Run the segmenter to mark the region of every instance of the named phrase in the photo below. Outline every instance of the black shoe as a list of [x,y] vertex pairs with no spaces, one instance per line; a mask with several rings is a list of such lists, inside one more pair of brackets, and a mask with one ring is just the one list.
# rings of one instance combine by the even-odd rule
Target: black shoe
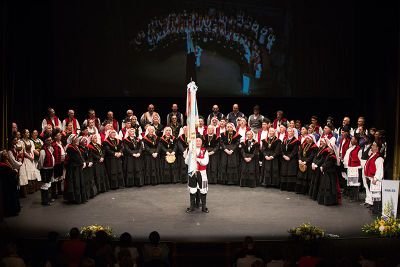
[[202,212],[206,213],[210,213],[209,212],[208,208],[204,208],[203,210],[202,208]]
[[186,213],[190,213],[194,211],[194,209],[190,207],[186,209]]

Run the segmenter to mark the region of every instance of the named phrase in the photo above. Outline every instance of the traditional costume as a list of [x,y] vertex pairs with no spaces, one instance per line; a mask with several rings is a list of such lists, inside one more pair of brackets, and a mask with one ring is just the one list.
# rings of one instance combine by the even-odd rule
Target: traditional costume
[[332,205],[341,204],[341,199],[339,183],[337,171],[337,158],[333,149],[333,146],[331,146],[331,152],[329,152],[325,158],[324,163],[320,166],[321,173],[320,184],[317,198],[318,204],[325,205]]
[[54,178],[53,182],[51,186],[51,190],[52,198],[56,200],[58,195],[63,195],[62,188],[62,184],[65,178],[64,166],[64,162],[66,154],[64,147],[61,142],[53,141],[52,146],[54,151],[53,155],[54,155],[55,162],[54,169]]
[[220,169],[218,183],[226,184],[230,185],[239,184],[239,153],[238,148],[240,141],[241,136],[234,131],[230,132],[228,131],[221,134],[221,146]]
[[184,151],[188,148],[188,143],[187,138],[185,134],[181,134],[177,139],[177,143],[176,160],[178,176],[178,182],[185,183],[187,182],[187,178],[188,168],[185,162],[185,160],[183,156]]
[[77,143],[77,135],[73,134],[68,138],[68,144],[66,148],[66,153],[65,164],[66,172],[64,186],[64,199],[69,202],[77,204],[83,203],[87,201],[87,196],[85,183],[82,170],[86,164],[79,148],[76,143]]
[[13,168],[9,161],[2,157],[8,157],[1,155],[2,158],[0,164],[0,175],[1,179],[0,182],[0,186],[2,189],[2,204],[4,208],[4,214],[6,217],[11,216],[17,216],[21,209],[18,193],[18,185],[19,181],[18,180],[17,171],[13,169]]
[[[140,139],[135,136],[129,136],[129,131],[123,141],[123,150],[124,156],[123,167],[126,187],[139,186],[144,186],[144,174],[143,149],[143,145]],[[130,131],[134,131],[133,129]]]
[[363,186],[365,190],[366,197],[365,200],[365,204],[371,205],[372,206],[373,205],[372,196],[369,185],[368,179],[365,175],[365,173],[364,168],[367,161],[372,153],[371,148],[371,143],[368,143],[363,146],[361,150],[361,160],[362,174]]
[[259,144],[253,139],[248,139],[240,144],[241,159],[240,168],[240,186],[255,187],[259,184]]
[[[206,198],[208,191],[207,169],[207,165],[209,161],[209,156],[207,150],[203,147],[196,147],[196,159],[197,163],[196,170],[193,175],[188,177],[188,184],[190,196],[190,206],[187,210],[188,213],[194,211],[196,204],[196,195],[199,190],[202,207],[202,211],[208,213],[209,211],[206,204]],[[189,157],[187,155],[187,150],[185,150],[185,163],[188,164]]]
[[41,201],[42,205],[50,205],[51,199],[49,195],[49,189],[50,189],[53,178],[53,176],[55,161],[53,154],[54,150],[51,144],[47,145],[45,144],[40,152],[38,166],[39,171],[40,169],[42,185],[41,188]]
[[262,156],[261,181],[262,185],[269,187],[280,187],[280,158],[282,150],[281,145],[281,141],[274,135],[266,138],[262,140],[262,145],[261,152]]
[[105,154],[105,164],[109,181],[110,187],[112,189],[117,189],[125,186],[123,173],[122,168],[122,142],[116,138],[111,138],[110,135],[113,130],[116,133],[115,129],[108,132],[108,135],[102,144]]
[[318,150],[318,148],[314,140],[312,135],[308,135],[305,139],[311,139],[313,143],[308,143],[306,140],[299,148],[299,169],[298,171],[295,192],[301,194],[308,194],[312,175],[312,170],[311,165],[316,154]]
[[97,142],[93,142],[93,138],[92,137],[92,141],[88,146],[90,158],[92,159],[93,165],[93,173],[96,186],[98,194],[99,193],[105,192],[110,189],[109,180],[107,176],[107,174],[104,161],[104,151],[101,146],[100,140],[100,136],[98,134],[97,137]]
[[380,153],[376,152],[371,154],[365,164],[364,169],[364,173],[367,179],[367,183],[369,184],[369,187],[373,204],[373,213],[377,215],[381,213],[382,206],[381,191],[382,190],[381,183],[383,179],[384,169],[384,160]]
[[311,170],[312,169],[310,182],[309,197],[314,200],[317,200],[318,193],[321,179],[321,172],[320,168],[325,161],[325,159],[328,154],[328,148],[324,142],[324,145],[320,145],[317,152],[313,159],[311,166]]
[[357,142],[357,145],[351,145],[346,152],[343,161],[344,167],[346,172],[347,182],[347,186],[349,190],[349,195],[352,200],[358,200],[358,194],[360,183],[360,179],[362,176],[362,170],[361,161],[362,151],[360,147]]
[[[297,175],[298,169],[298,159],[299,141],[293,135],[290,139],[289,137],[283,141],[281,147],[282,155],[280,169],[281,176],[280,185],[281,190],[294,191],[295,189]],[[289,160],[284,159],[283,155],[289,157]]]
[[142,139],[144,146],[144,151],[145,173],[145,178],[144,185],[155,185],[159,184],[160,180],[160,162],[158,154],[158,148],[159,138],[155,135],[146,134]]
[[93,160],[91,156],[92,155],[89,151],[88,147],[87,146],[88,141],[86,137],[80,137],[80,143],[79,147],[80,151],[85,163],[82,171],[83,175],[84,183],[85,183],[86,195],[88,199],[91,198],[95,197],[98,193],[97,192],[97,188],[95,182],[94,175]]
[[203,147],[207,150],[209,157],[209,161],[207,165],[207,178],[209,183],[212,184],[216,184],[218,179],[218,175],[220,155],[220,139],[216,134],[210,135],[208,134],[203,136],[203,142],[202,140]]
[[[177,144],[174,137],[172,135],[168,136],[164,134],[160,139],[158,146],[158,150],[160,157],[160,165],[161,183],[178,183],[176,158]],[[168,129],[170,128],[165,128]]]
[[37,186],[37,182],[41,180],[41,176],[34,159],[35,157],[34,153],[34,149],[35,149],[33,141],[32,140],[23,138],[21,143],[23,148],[24,157],[23,160],[22,165],[19,170],[19,174],[20,180],[28,181],[27,182],[27,192],[30,194],[34,193]]

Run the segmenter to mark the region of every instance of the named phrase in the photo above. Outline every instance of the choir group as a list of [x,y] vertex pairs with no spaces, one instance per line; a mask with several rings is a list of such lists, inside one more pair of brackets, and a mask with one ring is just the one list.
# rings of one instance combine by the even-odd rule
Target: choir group
[[[187,183],[187,168],[184,157],[188,142],[184,115],[178,111],[178,107],[175,103],[166,119],[166,126],[162,125],[160,116],[154,109],[154,105],[150,104],[147,111],[138,118],[130,109],[120,124],[110,110],[102,123],[93,110],[89,110],[87,117],[80,125],[72,109],[68,111],[68,117],[61,121],[52,108],[48,108],[48,115],[42,120],[42,129],[30,132],[27,128],[20,132],[17,125],[13,122],[8,150],[1,153],[0,174],[10,176],[9,193],[5,199],[5,207],[15,207],[18,197],[24,197],[40,189],[42,204],[49,205],[60,195],[69,203],[83,203],[103,192],[117,188],[174,183]],[[350,126],[350,117],[345,117],[341,126],[336,129],[330,116],[321,127],[315,115],[308,124],[302,124],[300,120],[287,120],[282,111],[277,111],[275,119],[271,120],[261,115],[259,106],[254,106],[254,113],[247,117],[239,109],[238,104],[234,104],[232,112],[225,116],[219,110],[218,105],[214,105],[208,117],[200,117],[197,126],[197,134],[202,140],[203,147],[208,151],[209,161],[206,170],[209,184],[238,185],[248,187],[264,186],[304,194],[323,205],[340,205],[342,195],[357,201],[360,191],[366,191],[364,205],[370,207],[375,212],[379,212],[381,196],[380,182],[383,178],[383,163],[386,156],[386,144],[383,130],[366,129],[364,117],[359,117],[355,129]]]

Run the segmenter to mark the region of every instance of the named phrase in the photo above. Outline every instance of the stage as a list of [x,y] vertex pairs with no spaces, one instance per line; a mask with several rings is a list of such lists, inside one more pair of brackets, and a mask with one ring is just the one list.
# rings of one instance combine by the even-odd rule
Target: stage
[[2,228],[8,233],[13,233],[18,236],[33,237],[44,237],[50,229],[57,231],[63,235],[73,226],[79,227],[95,223],[111,226],[117,235],[128,230],[136,240],[145,240],[151,231],[158,230],[164,240],[179,241],[202,241],[241,240],[245,235],[250,235],[260,240],[287,238],[287,229],[305,222],[309,222],[326,230],[327,233],[337,234],[341,237],[354,237],[361,236],[361,226],[371,221],[372,217],[367,208],[360,206],[360,202],[350,203],[346,199],[342,205],[329,207],[319,205],[305,196],[268,188],[243,188],[236,186],[210,185],[208,199],[209,214],[203,213],[199,210],[191,214],[184,213],[189,202],[186,184],[149,186],[138,188],[127,188],[100,194],[86,204],[78,205],[65,204],[60,198],[51,207],[44,207],[40,205],[40,192],[21,200],[22,210],[18,217],[6,218]]

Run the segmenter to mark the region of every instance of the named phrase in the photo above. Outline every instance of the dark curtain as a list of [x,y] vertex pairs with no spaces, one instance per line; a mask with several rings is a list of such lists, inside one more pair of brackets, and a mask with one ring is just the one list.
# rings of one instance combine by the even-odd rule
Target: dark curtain
[[348,98],[354,96],[354,19],[353,21],[354,7],[352,1],[349,1],[345,4],[339,4],[335,1],[311,1],[302,0],[298,1],[291,1],[289,7],[289,26],[290,30],[289,41],[289,76],[293,97],[314,97],[317,95],[329,97],[332,96]]
[[49,92],[52,85],[52,76],[51,65],[53,44],[52,43],[52,28],[50,6],[50,1],[34,1],[6,0],[2,3],[1,35],[2,37],[1,45],[2,61],[1,67],[2,107],[2,129],[1,133],[2,147],[4,147],[11,128],[11,122],[15,121],[19,126],[19,131],[23,128],[33,129],[39,127],[41,123],[37,120],[43,115],[43,103],[49,103]]

